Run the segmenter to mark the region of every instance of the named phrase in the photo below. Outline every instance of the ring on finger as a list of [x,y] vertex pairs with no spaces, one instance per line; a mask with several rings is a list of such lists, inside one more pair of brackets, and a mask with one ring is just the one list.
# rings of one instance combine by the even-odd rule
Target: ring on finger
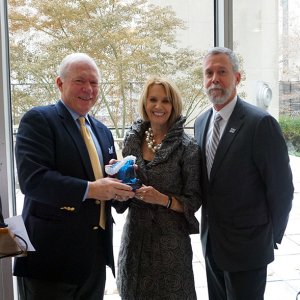
[[142,200],[145,198],[143,196],[139,196],[139,199]]
[[118,195],[116,193],[114,199],[117,200],[118,200]]

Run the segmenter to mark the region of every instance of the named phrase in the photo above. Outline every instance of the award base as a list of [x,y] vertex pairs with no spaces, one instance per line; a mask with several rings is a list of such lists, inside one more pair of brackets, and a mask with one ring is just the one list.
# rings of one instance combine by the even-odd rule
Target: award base
[[132,187],[133,192],[134,191],[138,189],[142,186],[142,184],[138,178],[136,181],[137,182],[132,182],[126,183],[128,182],[122,182]]

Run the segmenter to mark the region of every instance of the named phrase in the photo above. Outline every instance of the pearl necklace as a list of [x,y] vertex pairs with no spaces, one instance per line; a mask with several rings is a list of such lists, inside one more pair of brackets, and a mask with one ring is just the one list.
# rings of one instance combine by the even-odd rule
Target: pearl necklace
[[145,130],[146,138],[146,140],[148,148],[154,153],[160,149],[161,147],[161,143],[157,144],[158,145],[154,145],[155,143],[155,141],[152,128],[150,126],[149,128],[146,132]]

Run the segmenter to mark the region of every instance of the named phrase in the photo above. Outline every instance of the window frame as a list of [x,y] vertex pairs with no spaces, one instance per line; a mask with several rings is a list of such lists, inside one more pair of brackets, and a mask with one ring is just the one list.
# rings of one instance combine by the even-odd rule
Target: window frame
[[[2,206],[2,210],[4,218],[11,216],[15,214],[15,198],[14,165],[13,142],[13,135],[11,117],[10,77],[9,56],[8,20],[7,9],[7,1],[5,0],[0,1],[0,129],[0,187]],[[14,294],[12,270],[12,259],[10,258],[0,259],[0,299],[14,299]]]

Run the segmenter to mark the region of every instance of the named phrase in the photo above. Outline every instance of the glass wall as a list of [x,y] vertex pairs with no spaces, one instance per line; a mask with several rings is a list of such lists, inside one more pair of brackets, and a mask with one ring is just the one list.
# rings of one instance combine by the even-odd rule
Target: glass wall
[[[185,112],[188,116],[188,126],[192,128],[195,116],[208,104],[202,92],[201,56],[204,50],[214,45],[214,2],[209,0],[169,1],[81,1],[77,0],[64,2],[58,1],[8,1],[8,13],[11,92],[12,104],[10,116],[15,134],[22,115],[33,106],[55,103],[59,95],[54,83],[58,66],[63,57],[72,52],[86,52],[95,59],[101,71],[100,98],[92,113],[112,129],[116,140],[122,139],[126,129],[137,116],[136,104],[144,81],[151,75],[158,74],[169,77],[179,85],[185,100]],[[15,174],[16,186],[16,205],[16,213],[21,214],[23,203],[23,196],[18,187],[17,174]]]
[[[187,127],[192,127],[194,119],[207,103],[202,91],[201,56],[204,50],[213,45],[214,29],[214,9],[212,0],[186,1],[183,6],[182,1],[102,1],[73,1],[73,5],[62,5],[57,12],[57,1],[52,1],[46,4],[42,1],[20,3],[16,1],[8,1],[10,33],[11,71],[12,87],[12,115],[15,132],[20,119],[24,112],[36,105],[43,105],[56,102],[59,96],[53,81],[57,74],[57,67],[64,56],[72,52],[86,52],[96,59],[101,71],[100,98],[92,113],[111,128],[117,141],[122,139],[126,129],[138,115],[136,104],[144,82],[149,76],[157,74],[169,77],[178,84],[185,100],[185,112],[188,117]],[[17,209],[19,213],[22,208],[22,196],[17,190]],[[78,12],[77,16],[72,15],[75,7]],[[68,18],[72,18],[72,22],[68,22]]]

